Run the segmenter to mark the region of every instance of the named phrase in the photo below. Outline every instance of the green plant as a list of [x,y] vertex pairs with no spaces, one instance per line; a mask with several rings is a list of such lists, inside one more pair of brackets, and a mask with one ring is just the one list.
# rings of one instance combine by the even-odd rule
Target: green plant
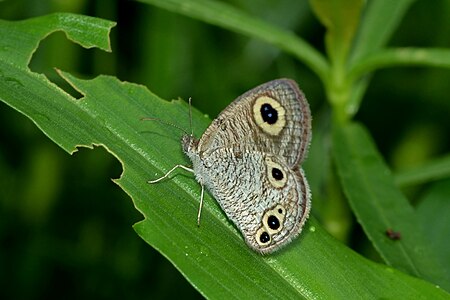
[[[142,86],[122,82],[110,76],[100,76],[91,80],[82,80],[66,72],[58,71],[59,75],[84,97],[78,101],[42,75],[29,71],[28,64],[40,40],[55,30],[64,30],[68,38],[87,48],[95,46],[109,51],[108,33],[114,23],[72,14],[56,14],[20,22],[1,22],[0,83],[0,99],[27,116],[54,142],[71,154],[79,147],[103,146],[121,162],[124,171],[117,183],[130,195],[136,207],[146,218],[134,227],[140,236],[170,260],[203,295],[211,297],[319,298],[379,297],[392,298],[446,298],[450,276],[446,255],[447,243],[429,242],[424,216],[437,213],[434,218],[442,222],[443,234],[448,233],[445,209],[439,210],[443,197],[448,194],[448,183],[434,189],[425,203],[415,210],[400,191],[363,125],[352,120],[359,108],[373,71],[382,67],[400,65],[420,65],[450,67],[450,51],[446,49],[383,48],[412,1],[373,1],[364,6],[362,1],[310,1],[315,13],[327,29],[325,43],[328,59],[296,35],[255,18],[222,2],[201,0],[191,1],[146,0],[146,2],[271,43],[305,63],[320,78],[332,110],[331,128],[318,126],[314,128],[315,137],[306,169],[312,176],[313,197],[321,194],[320,185],[327,184],[331,190],[337,177],[354,213],[372,243],[389,267],[364,258],[327,234],[314,217],[309,220],[302,236],[286,249],[270,256],[263,257],[247,249],[237,231],[226,219],[215,202],[207,198],[200,228],[196,226],[195,217],[199,196],[199,187],[191,178],[180,175],[157,186],[147,186],[146,180],[162,173],[175,164],[187,161],[179,150],[178,130],[155,122],[140,122],[142,116],[158,117],[169,122],[183,122],[188,129],[188,106],[182,101],[165,102]],[[448,158],[430,164],[425,181],[434,178],[446,178],[450,172]],[[210,121],[194,109],[193,116],[194,133],[199,137]],[[391,240],[385,235],[388,228],[401,232],[401,240]],[[397,179],[405,185],[414,180],[405,173]],[[424,174],[423,168],[411,171],[409,175]],[[325,142],[331,135],[332,149],[328,149]],[[333,207],[339,207],[345,213],[342,203],[334,202]],[[335,192],[335,201],[341,201],[340,192]],[[325,175],[314,171],[318,164]]]

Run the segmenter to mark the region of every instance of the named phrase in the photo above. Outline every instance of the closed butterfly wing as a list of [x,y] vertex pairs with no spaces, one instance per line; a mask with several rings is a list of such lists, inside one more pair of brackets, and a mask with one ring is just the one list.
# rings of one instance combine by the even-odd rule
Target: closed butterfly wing
[[311,137],[311,118],[308,103],[295,82],[287,79],[278,79],[257,87],[244,94],[227,107],[212,123],[198,141],[192,136],[184,136],[182,141],[183,149],[192,162],[195,176],[198,182],[207,188],[220,205],[230,220],[236,225],[243,235],[246,242],[251,248],[262,253],[269,253],[285,245],[293,238],[299,234],[308,216],[310,209],[310,191],[304,174],[299,165],[305,158]]
[[291,169],[284,158],[280,156],[275,156],[256,151],[244,152],[239,152],[235,149],[229,148],[221,148],[204,159],[200,167],[197,167],[196,174],[201,174],[201,179],[222,208],[228,217],[240,230],[247,244],[256,251],[263,253],[269,253],[285,245],[299,234],[308,216],[310,209],[310,194],[307,182],[302,170],[298,168]]
[[247,149],[255,149],[265,153],[275,154],[285,157],[289,166],[301,163],[306,155],[311,137],[311,119],[309,107],[303,94],[294,81],[287,79],[278,79],[261,85],[245,93],[230,104],[212,123],[205,132],[199,142],[198,147],[198,152],[212,152],[221,147]]

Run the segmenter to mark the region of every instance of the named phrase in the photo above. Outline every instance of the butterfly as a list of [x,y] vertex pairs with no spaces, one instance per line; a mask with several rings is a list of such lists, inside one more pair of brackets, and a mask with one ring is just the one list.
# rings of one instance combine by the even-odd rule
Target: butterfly
[[287,244],[300,233],[308,217],[311,206],[311,195],[308,183],[301,165],[306,158],[312,134],[311,125],[311,115],[308,102],[295,81],[287,79],[278,79],[263,84],[243,94],[226,107],[204,132],[200,139],[196,139],[192,134],[187,134],[182,137],[182,149],[192,162],[192,168],[181,165],[177,165],[160,178],[148,182],[155,183],[166,177],[174,170],[180,167],[193,173],[202,188],[198,218],[199,223],[205,187],[216,200],[229,219],[236,225],[249,247],[263,254],[272,252]]

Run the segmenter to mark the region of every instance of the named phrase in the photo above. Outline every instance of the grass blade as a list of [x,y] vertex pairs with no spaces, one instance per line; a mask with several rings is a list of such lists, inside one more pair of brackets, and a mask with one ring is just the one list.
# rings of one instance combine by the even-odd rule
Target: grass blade
[[[362,126],[357,124],[352,124],[342,127],[335,128],[333,135],[333,152],[342,186],[352,208],[372,243],[387,263],[414,276],[425,278],[450,290],[448,270],[441,267],[436,258],[437,254],[428,245],[424,230],[426,224],[420,224],[415,211],[395,185],[389,170],[382,160],[369,136]],[[387,229],[401,232],[401,240],[391,240],[386,234]]]
[[311,68],[320,78],[325,79],[328,66],[328,64],[322,55],[305,41],[291,32],[277,27],[276,26],[265,22],[235,8],[227,3],[211,0],[193,0],[189,1],[177,0],[139,0],[139,1],[157,6],[173,12],[181,14],[215,25],[219,26],[238,33],[270,43],[287,52],[292,54]]

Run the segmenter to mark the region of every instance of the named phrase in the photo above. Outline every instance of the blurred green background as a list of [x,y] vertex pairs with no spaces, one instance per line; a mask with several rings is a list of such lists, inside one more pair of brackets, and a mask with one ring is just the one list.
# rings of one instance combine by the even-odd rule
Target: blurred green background
[[[83,149],[71,157],[54,144],[26,118],[2,103],[0,109],[0,299],[46,298],[50,297],[111,299],[166,298],[182,295],[185,299],[201,297],[168,261],[140,239],[130,227],[142,218],[126,194],[110,180],[120,176],[122,166],[101,147],[93,150]],[[329,110],[321,84],[316,76],[298,61],[272,46],[181,16],[133,1],[0,0],[0,19],[19,20],[55,12],[73,12],[112,20],[118,23],[111,33],[113,53],[106,53],[95,49],[87,50],[70,42],[61,32],[53,34],[43,41],[32,59],[30,68],[61,84],[53,68],[58,68],[81,77],[91,78],[101,74],[113,75],[123,80],[142,84],[164,99],[187,98],[192,97],[193,105],[213,118],[238,95],[263,82],[280,77],[289,77],[297,81],[309,100],[315,120],[313,126],[328,126]],[[375,74],[356,119],[366,124],[382,154],[394,171],[414,166],[448,152],[450,147],[450,74],[448,70],[410,67],[381,70]],[[450,47],[450,0],[421,0],[413,4],[389,44],[393,46]],[[294,31],[318,49],[323,49],[324,29],[312,14],[307,1],[243,1],[226,1],[265,20]],[[345,241],[357,251],[369,256],[374,255],[361,229],[350,216],[353,234]],[[420,196],[425,186],[405,190],[412,201]],[[314,214],[322,220],[320,205],[315,205]]]

